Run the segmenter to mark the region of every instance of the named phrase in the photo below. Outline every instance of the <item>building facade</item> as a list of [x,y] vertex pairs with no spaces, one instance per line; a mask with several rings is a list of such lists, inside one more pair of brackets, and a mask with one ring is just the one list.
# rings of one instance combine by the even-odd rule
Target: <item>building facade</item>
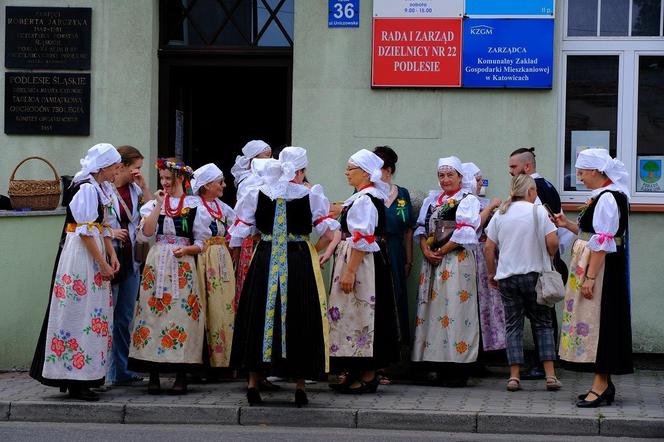
[[[359,0],[359,27],[329,28],[330,2],[323,0],[97,0],[53,1],[1,0],[0,6],[91,7],[90,122],[89,136],[0,134],[0,193],[6,194],[8,180],[15,166],[25,157],[36,155],[50,160],[61,175],[74,175],[87,148],[99,142],[134,145],[144,153],[151,187],[156,189],[156,173],[151,166],[158,155],[176,155],[195,166],[214,160],[228,174],[234,158],[247,139],[263,138],[276,149],[293,143],[309,150],[308,179],[323,184],[331,200],[342,200],[351,192],[343,175],[348,156],[358,149],[388,144],[401,156],[395,181],[420,197],[437,186],[435,163],[440,156],[456,155],[479,166],[488,182],[487,196],[505,197],[508,185],[507,155],[517,147],[536,146],[538,171],[558,186],[569,214],[588,196],[575,182],[572,166],[577,147],[607,141],[609,150],[627,165],[634,177],[631,224],[631,261],[634,352],[664,354],[663,294],[659,278],[664,267],[658,253],[664,246],[664,237],[657,231],[664,221],[664,189],[657,188],[664,151],[664,0],[560,0],[555,3],[552,88],[548,89],[372,88],[372,0]],[[64,216],[62,210],[45,214],[0,213],[0,271],[2,308],[0,312],[0,369],[28,367],[48,298],[49,280]],[[35,161],[22,166],[18,177],[48,177],[49,170]],[[415,297],[416,273],[410,278],[411,297]],[[19,71],[40,71],[3,67],[5,75]],[[227,198],[231,203],[235,193],[230,185]],[[0,33],[5,35],[6,19]]]

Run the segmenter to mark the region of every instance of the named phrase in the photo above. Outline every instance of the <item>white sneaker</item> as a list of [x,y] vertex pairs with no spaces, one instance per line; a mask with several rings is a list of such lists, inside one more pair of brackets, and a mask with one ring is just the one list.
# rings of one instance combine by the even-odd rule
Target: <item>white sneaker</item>
[[285,379],[277,376],[268,376],[267,378],[266,376],[266,380],[270,382],[281,382]]
[[318,381],[306,379],[305,382],[305,384],[309,385],[314,384],[318,383],[316,382]]

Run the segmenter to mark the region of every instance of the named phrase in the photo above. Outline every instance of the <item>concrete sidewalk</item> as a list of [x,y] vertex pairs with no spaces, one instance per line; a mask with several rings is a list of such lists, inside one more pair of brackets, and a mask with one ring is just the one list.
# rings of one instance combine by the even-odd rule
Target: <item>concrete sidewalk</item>
[[[633,375],[614,378],[617,389],[616,401],[612,406],[595,409],[579,409],[575,407],[576,396],[591,384],[591,375],[562,371],[558,374],[565,387],[560,392],[545,392],[544,381],[522,381],[523,391],[512,393],[505,391],[506,375],[471,380],[469,387],[460,389],[398,384],[382,386],[377,394],[353,396],[331,392],[325,383],[308,386],[309,406],[298,410],[292,406],[294,385],[285,383],[283,392],[263,393],[264,406],[250,407],[246,404],[244,382],[228,381],[214,384],[190,385],[190,394],[183,396],[148,396],[145,387],[116,387],[102,394],[102,400],[96,404],[70,400],[56,389],[43,386],[29,378],[28,373],[0,373],[0,420],[16,421],[91,422],[99,423],[214,424],[433,430],[449,432],[619,436],[664,438],[664,372],[642,370]],[[168,386],[170,381],[162,379],[162,386]]]

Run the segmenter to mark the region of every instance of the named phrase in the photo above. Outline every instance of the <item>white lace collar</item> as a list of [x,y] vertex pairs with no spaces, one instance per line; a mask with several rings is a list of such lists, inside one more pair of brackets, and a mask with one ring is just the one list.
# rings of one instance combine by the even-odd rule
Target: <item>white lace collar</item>
[[617,191],[621,193],[623,193],[623,192],[620,188],[620,187],[613,183],[612,183],[607,186],[605,186],[592,190],[590,197],[594,199],[605,190],[613,191]]
[[[450,199],[453,199],[459,202],[462,198],[471,193],[468,189],[461,189],[453,195],[448,197],[443,197],[442,200],[443,204]],[[438,202],[444,192],[441,190],[432,190],[429,194],[429,198],[431,198],[431,205],[435,207],[438,205]]]
[[309,189],[304,185],[291,182],[285,182],[287,183],[267,184],[260,185],[258,189],[272,200],[282,198],[288,201],[302,198],[309,194]]
[[385,196],[379,189],[374,186],[370,186],[358,191],[345,200],[343,204],[344,207],[350,206],[355,200],[364,195],[371,195],[385,202]]

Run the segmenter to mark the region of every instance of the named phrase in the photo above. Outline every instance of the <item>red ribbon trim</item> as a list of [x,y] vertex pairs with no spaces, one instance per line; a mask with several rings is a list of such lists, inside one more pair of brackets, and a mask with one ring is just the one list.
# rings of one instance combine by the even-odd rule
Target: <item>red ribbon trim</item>
[[355,243],[359,242],[360,240],[365,239],[369,245],[375,242],[375,236],[373,235],[364,235],[357,231],[353,233],[352,240]]

